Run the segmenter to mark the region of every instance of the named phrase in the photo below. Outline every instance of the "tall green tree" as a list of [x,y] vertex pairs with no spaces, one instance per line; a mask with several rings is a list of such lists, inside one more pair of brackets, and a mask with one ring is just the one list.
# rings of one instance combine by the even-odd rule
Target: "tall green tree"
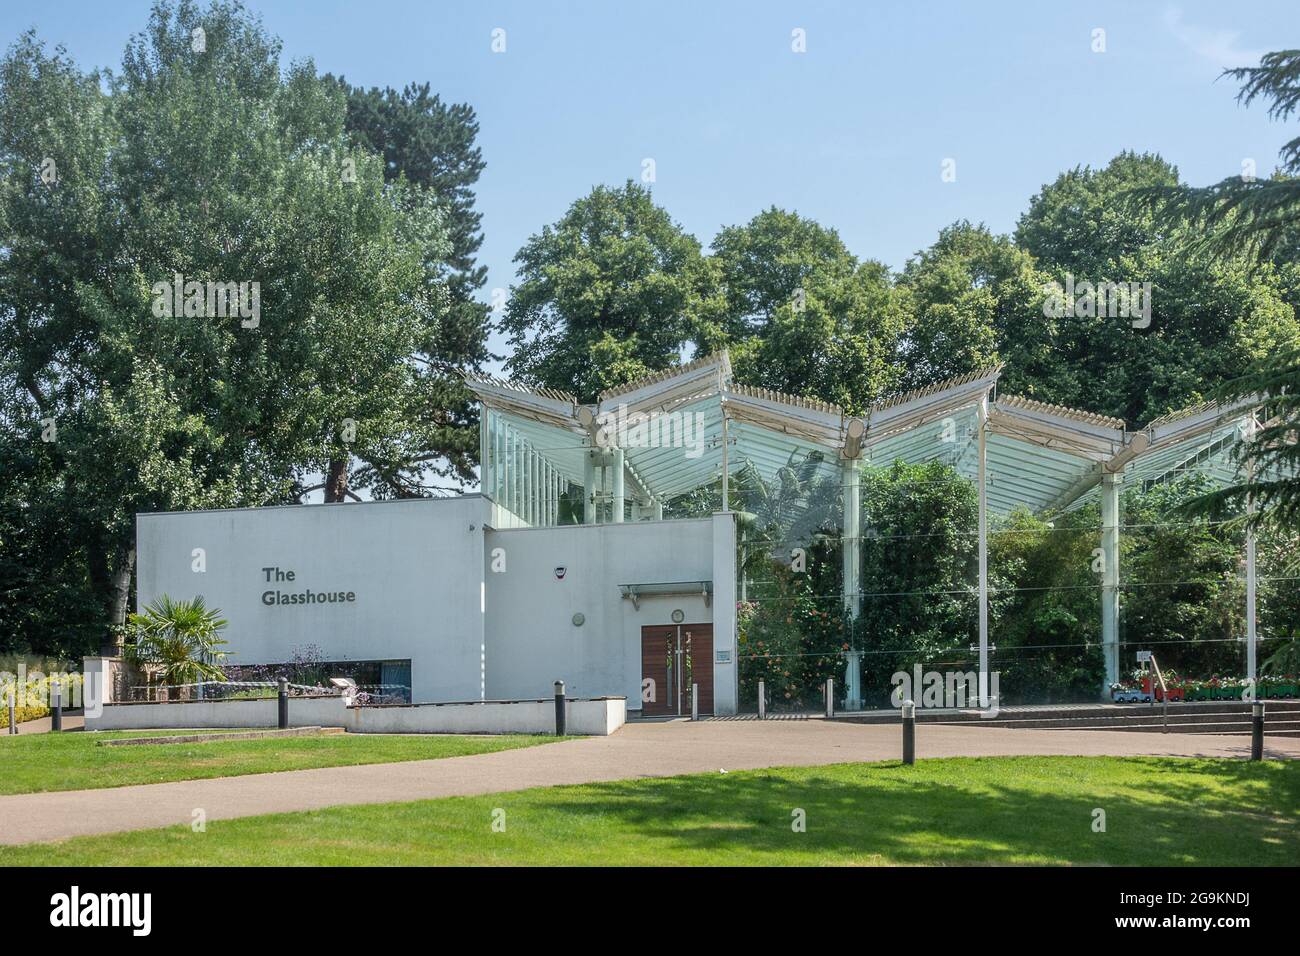
[[1055,323],[1042,312],[1046,276],[1038,270],[1032,257],[1005,236],[996,236],[983,226],[960,221],[942,230],[935,244],[910,259],[899,279],[910,321],[897,352],[905,388],[918,388],[1005,361],[1004,383],[1008,390],[1035,397],[1060,390],[1054,379],[1062,375],[1059,357],[1054,353]]
[[1057,289],[1093,287],[1105,282],[1150,284],[1147,314],[1127,317],[1109,314],[1095,298],[1054,319],[1050,356],[1037,398],[1116,416],[1138,426],[1162,414],[1206,399],[1218,384],[1257,357],[1300,343],[1300,328],[1278,269],[1242,255],[1212,260],[1199,254],[1195,236],[1162,207],[1135,205],[1131,197],[1144,191],[1174,189],[1179,182],[1177,169],[1157,156],[1122,153],[1101,169],[1079,168],[1064,174],[1034,197],[1016,229],[1017,244],[1030,253]]
[[[1300,337],[1291,325],[1280,335],[1263,336],[1244,374],[1219,382],[1209,395],[1225,404],[1256,398],[1261,399],[1263,426],[1242,446],[1239,458],[1245,472],[1243,479],[1225,488],[1212,490],[1179,508],[1180,513],[1222,515],[1229,512],[1246,513],[1248,503],[1256,509],[1245,520],[1255,528],[1268,522],[1288,530],[1300,524],[1300,367]],[[1156,207],[1197,234],[1196,247],[1217,261],[1259,257],[1258,269],[1266,273],[1275,265],[1280,270],[1282,295],[1294,309],[1300,305],[1300,264],[1295,256],[1300,247],[1300,139],[1299,135],[1282,146],[1280,169],[1268,180],[1242,174],[1201,189],[1178,185],[1134,191],[1132,200],[1139,209]],[[1300,109],[1300,49],[1267,53],[1257,66],[1226,70],[1224,75],[1243,81],[1237,100],[1247,106],[1259,98],[1268,102],[1270,118],[1287,121]]]
[[739,382],[819,398],[857,412],[900,384],[900,370],[893,361],[898,339],[907,321],[903,297],[895,289],[888,268],[874,261],[861,262],[851,254],[836,232],[798,214],[771,207],[742,225],[723,228],[713,240],[712,254],[722,286],[721,309],[710,311],[696,336],[705,351],[728,346]]
[[[1281,163],[1273,176],[1263,177],[1248,168],[1209,187],[1195,188],[1176,183],[1166,183],[1137,192],[1134,197],[1140,207],[1160,207],[1166,215],[1193,224],[1198,248],[1219,256],[1237,256],[1249,251],[1269,259],[1285,246],[1293,250],[1300,221],[1300,135],[1283,144],[1280,154]],[[1267,101],[1269,118],[1285,122],[1300,110],[1300,48],[1264,54],[1257,66],[1226,69],[1222,75],[1242,82],[1237,101],[1247,107],[1258,99]]]
[[[60,49],[50,53],[33,33],[22,36],[0,63],[0,222],[8,251],[0,260],[0,438],[3,460],[24,469],[5,484],[30,527],[54,536],[64,557],[77,550],[103,627],[122,628],[134,564],[134,515],[139,512],[292,501],[304,478],[351,454],[370,461],[405,461],[432,445],[404,413],[437,394],[415,357],[431,351],[446,300],[440,277],[449,249],[437,204],[405,183],[386,184],[381,160],[346,140],[344,95],[305,61],[280,70],[278,42],[236,3],[156,5],[146,30],[129,43],[118,75],[84,72]],[[241,309],[220,308],[207,283],[245,283]],[[0,588],[20,590],[55,568],[37,565]]]
[[[403,90],[351,87],[342,77],[338,81],[347,94],[346,129],[355,144],[383,157],[385,179],[391,183],[401,179],[432,194],[442,215],[452,248],[439,270],[450,297],[429,349],[418,358],[428,374],[433,400],[407,410],[408,417],[419,424],[432,445],[413,460],[364,462],[351,479],[352,486],[368,487],[375,496],[414,496],[430,486],[425,478],[469,481],[478,450],[477,407],[460,373],[466,369],[479,370],[492,356],[488,349],[489,305],[475,298],[486,282],[487,269],[476,260],[483,241],[482,216],[475,208],[475,186],[486,165],[476,141],[480,124],[469,104],[447,104],[427,84],[408,84]],[[326,500],[339,500],[343,464],[334,462],[326,486]]]
[[[977,631],[977,604],[974,585],[978,578],[978,546],[972,531],[978,524],[978,499],[973,486],[950,466],[939,461],[913,465],[898,461],[886,466],[865,469],[862,481],[863,516],[862,563],[863,596],[860,616],[855,625],[855,647],[864,650],[862,677],[865,698],[883,705],[890,690],[890,675],[899,670],[910,671],[918,662],[927,669],[966,670],[955,665],[968,662]],[[991,605],[995,616],[1001,602],[995,597]]]
[[558,222],[533,235],[515,257],[519,274],[501,323],[514,350],[505,367],[523,382],[574,392],[581,401],[591,402],[601,391],[678,363],[682,349],[716,304],[716,276],[695,241],[654,201],[649,189],[629,181],[621,188],[598,187],[574,203]]
[[1177,513],[1221,518],[1237,516],[1248,526],[1276,525],[1280,530],[1300,527],[1300,353],[1300,347],[1264,357],[1214,391],[1210,397],[1227,405],[1258,399],[1255,415],[1259,423],[1253,435],[1246,438],[1235,453],[1242,477],[1226,486],[1214,489],[1180,505]]

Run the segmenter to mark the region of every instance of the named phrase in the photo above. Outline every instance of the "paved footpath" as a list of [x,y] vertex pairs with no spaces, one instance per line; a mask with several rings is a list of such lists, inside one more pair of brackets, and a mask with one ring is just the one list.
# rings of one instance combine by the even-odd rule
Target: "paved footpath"
[[[321,808],[334,805],[390,802],[518,790],[533,787],[791,765],[806,766],[844,762],[897,760],[901,735],[898,725],[864,725],[822,720],[724,720],[631,723],[611,737],[582,739],[494,753],[421,761],[316,769],[104,789],[0,796],[0,845],[57,840],[75,836],[190,823],[194,808],[203,808],[209,820]],[[1242,758],[1249,755],[1248,737],[1075,730],[1046,731],[920,724],[917,729],[917,757],[1032,755],[1169,755]],[[1300,759],[1300,739],[1277,738],[1268,742],[1266,757]]]

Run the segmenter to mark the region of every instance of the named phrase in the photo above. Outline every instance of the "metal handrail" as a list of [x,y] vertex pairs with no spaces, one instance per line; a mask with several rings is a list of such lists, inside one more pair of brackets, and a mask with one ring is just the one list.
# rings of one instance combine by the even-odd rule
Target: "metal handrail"
[[[1162,733],[1168,733],[1168,707],[1169,697],[1166,684],[1154,653],[1150,655],[1150,661],[1160,686],[1162,702],[1162,708],[1163,722]],[[1152,702],[1154,705],[1154,692],[1152,695]]]

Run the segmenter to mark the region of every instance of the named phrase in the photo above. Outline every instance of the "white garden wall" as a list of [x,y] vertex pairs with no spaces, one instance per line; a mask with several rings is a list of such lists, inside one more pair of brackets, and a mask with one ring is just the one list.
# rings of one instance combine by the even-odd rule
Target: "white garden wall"
[[[348,730],[360,733],[511,733],[540,734],[553,733],[555,728],[555,704],[553,699],[536,701],[500,701],[360,707],[350,709]],[[614,733],[626,720],[626,700],[620,697],[588,700],[571,699],[567,702],[566,733],[579,736],[605,736]]]
[[[213,728],[275,728],[278,722],[278,701],[272,698],[249,700],[191,701],[104,704],[100,717],[85,716],[85,730]],[[347,727],[347,710],[342,697],[333,697],[292,698],[289,703],[289,726]]]
[[[503,733],[548,734],[555,732],[555,700],[498,701],[359,707],[346,707],[343,697],[290,698],[289,726],[343,727],[354,733],[498,734]],[[86,716],[86,730],[221,728],[272,728],[278,725],[278,702],[274,699],[105,704],[101,717]],[[571,735],[612,735],[626,719],[626,701],[620,697],[567,700],[566,732]]]

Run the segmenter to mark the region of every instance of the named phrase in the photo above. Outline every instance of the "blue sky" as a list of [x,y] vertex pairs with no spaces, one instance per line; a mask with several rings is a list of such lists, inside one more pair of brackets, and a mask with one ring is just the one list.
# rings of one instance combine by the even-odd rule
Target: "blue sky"
[[[641,178],[645,158],[654,159],[656,200],[706,245],[721,226],[741,223],[773,203],[835,227],[855,254],[899,268],[946,224],[965,217],[1008,232],[1034,192],[1066,168],[1103,164],[1122,149],[1159,151],[1196,185],[1240,172],[1244,157],[1269,172],[1288,133],[1259,107],[1238,107],[1234,82],[1216,79],[1223,67],[1255,63],[1262,51],[1300,45],[1300,6],[1293,0],[1258,0],[1249,4],[1136,2],[868,3],[685,2],[605,3],[253,0],[248,5],[283,42],[286,59],[312,57],[319,68],[368,86],[427,81],[448,100],[468,102],[478,111],[486,169],[478,188],[490,289],[510,285],[517,248],[594,185]],[[28,26],[84,64],[118,66],[125,41],[147,23],[148,0],[44,0],[39,4],[10,4],[0,17],[0,41],[6,46]],[[806,31],[806,53],[791,50],[794,29]],[[492,31],[505,30],[505,53],[492,52]],[[940,177],[944,159],[956,160],[954,183]],[[1093,52],[1093,30],[1105,30],[1105,53]]]

